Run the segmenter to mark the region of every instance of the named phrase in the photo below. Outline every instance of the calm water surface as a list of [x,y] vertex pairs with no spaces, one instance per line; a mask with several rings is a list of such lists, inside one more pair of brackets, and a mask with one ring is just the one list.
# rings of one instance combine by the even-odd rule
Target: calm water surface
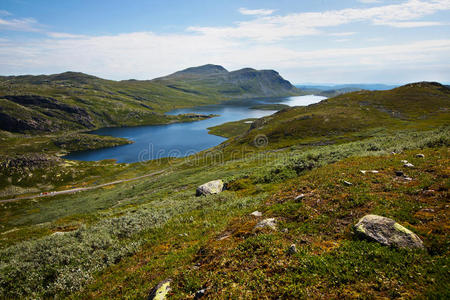
[[133,144],[94,150],[74,152],[63,158],[73,160],[93,161],[107,159],[114,159],[121,163],[129,163],[165,157],[183,157],[215,146],[226,140],[225,138],[208,134],[207,128],[227,122],[250,118],[258,118],[272,114],[277,111],[250,109],[250,107],[260,104],[286,104],[290,106],[304,106],[319,102],[326,97],[309,95],[302,96],[279,98],[252,99],[227,101],[220,104],[173,110],[167,113],[172,115],[184,113],[216,114],[221,116],[201,121],[163,125],[109,128],[105,128],[90,132],[94,134],[126,138],[133,141]]

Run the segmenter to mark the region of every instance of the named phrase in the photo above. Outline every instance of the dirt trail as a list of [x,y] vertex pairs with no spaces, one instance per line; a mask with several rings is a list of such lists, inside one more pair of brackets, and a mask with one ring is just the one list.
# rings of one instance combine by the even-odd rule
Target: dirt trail
[[140,179],[147,177],[158,175],[166,171],[167,170],[163,170],[156,172],[136,177],[127,179],[118,180],[98,185],[94,186],[78,188],[70,189],[69,190],[55,191],[50,193],[19,197],[10,199],[0,200],[0,203],[14,202],[16,201],[36,198],[47,197],[52,197],[58,195],[65,194],[69,194],[84,191],[91,190],[103,187],[120,183],[132,181]]

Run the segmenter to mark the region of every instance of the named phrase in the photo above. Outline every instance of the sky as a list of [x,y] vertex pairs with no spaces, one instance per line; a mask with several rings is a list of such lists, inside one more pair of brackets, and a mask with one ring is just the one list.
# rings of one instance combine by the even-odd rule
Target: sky
[[0,5],[0,75],[47,74],[76,71],[114,80],[131,79],[149,79],[166,75],[185,68],[211,63],[221,65],[231,71],[246,67],[276,70],[285,78],[294,83],[376,83],[399,84],[424,80],[450,83],[450,0],[216,0],[130,0],[126,1],[112,0],[1,0]]

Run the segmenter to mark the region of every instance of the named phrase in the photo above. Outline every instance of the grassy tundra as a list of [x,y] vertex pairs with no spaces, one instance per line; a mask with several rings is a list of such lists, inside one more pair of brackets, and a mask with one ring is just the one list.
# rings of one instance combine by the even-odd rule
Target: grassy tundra
[[[228,123],[220,129],[231,138],[219,146],[190,157],[147,162],[142,164],[118,164],[103,162],[86,168],[85,172],[103,178],[118,178],[160,170],[165,172],[153,177],[71,195],[63,195],[1,204],[1,227],[0,293],[5,297],[41,298],[57,296],[76,298],[145,298],[152,287],[163,279],[172,278],[172,297],[188,298],[204,287],[209,298],[364,297],[442,297],[448,294],[448,255],[449,121],[448,106],[450,99],[450,89],[438,84],[418,83],[383,92],[358,92],[342,95],[311,106],[291,108],[253,122],[244,133]],[[351,227],[368,212],[390,217],[418,234],[424,241],[426,250],[410,250],[391,248],[356,238]],[[217,195],[195,198],[195,188],[202,183],[219,178],[226,182],[227,190]],[[262,211],[263,218],[276,217],[278,230],[253,231],[253,227],[260,219],[249,215],[254,210]],[[59,164],[51,166],[57,172],[67,172],[67,168],[82,170],[83,163],[68,168]],[[395,175],[395,170],[403,170],[412,180],[408,181]],[[412,162],[415,168],[405,170],[400,160]],[[290,256],[287,250],[295,242],[298,252]],[[376,174],[362,174],[359,170],[378,170]],[[417,153],[424,154],[424,158],[415,157]],[[295,200],[300,193],[304,198]]]

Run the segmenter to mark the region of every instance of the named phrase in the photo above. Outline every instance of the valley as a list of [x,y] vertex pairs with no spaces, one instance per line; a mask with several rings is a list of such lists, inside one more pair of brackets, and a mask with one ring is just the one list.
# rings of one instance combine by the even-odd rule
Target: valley
[[[348,93],[307,106],[288,107],[272,114],[268,111],[249,119],[243,116],[209,128],[210,132],[228,138],[218,145],[184,157],[167,157],[135,163],[119,163],[109,160],[86,162],[61,158],[61,148],[69,151],[118,145],[128,141],[121,138],[87,134],[77,129],[71,135],[50,131],[2,132],[3,155],[10,158],[2,161],[2,200],[15,195],[30,196],[39,192],[87,187],[77,193],[38,197],[0,204],[1,237],[0,294],[5,297],[130,298],[145,298],[159,282],[170,278],[171,298],[191,298],[202,289],[209,298],[247,297],[315,298],[400,297],[431,297],[448,293],[446,262],[448,258],[448,179],[449,113],[450,89],[438,83],[420,82],[385,91],[359,91]],[[360,218],[369,213],[390,217],[420,236],[426,249],[401,249],[358,238],[353,227]],[[216,83],[204,83],[196,72],[206,72],[217,81],[239,82],[251,69],[229,75],[221,68],[208,66],[195,70],[191,69],[154,81],[180,93],[194,94],[192,106],[214,102],[212,95],[204,103],[196,93],[219,93]],[[218,194],[196,197],[196,187],[217,178],[223,180],[227,189]],[[165,118],[175,118],[163,112],[176,108],[175,114],[187,112],[188,108],[161,105],[159,112]],[[255,225],[267,218],[273,218],[277,226],[255,231]],[[34,105],[22,109],[45,115],[40,105],[35,110]],[[413,168],[405,167],[403,160],[413,164]],[[255,211],[261,212],[261,217],[250,215]],[[59,123],[61,127],[81,126]],[[287,251],[295,244],[295,253]],[[395,175],[400,169],[406,176]],[[245,98],[256,94],[244,92]],[[377,170],[366,174],[361,170]]]

